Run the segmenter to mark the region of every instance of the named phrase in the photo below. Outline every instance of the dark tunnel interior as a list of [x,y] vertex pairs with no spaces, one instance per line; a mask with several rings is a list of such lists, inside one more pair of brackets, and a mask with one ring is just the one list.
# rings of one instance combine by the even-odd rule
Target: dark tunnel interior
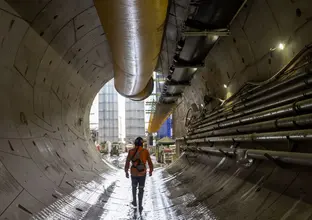
[[[93,0],[0,0],[0,190],[0,220],[49,219],[53,220],[102,219],[177,219],[232,220],[236,219],[259,220],[312,220],[312,149],[312,77],[311,73],[312,13],[312,2],[308,0],[219,0],[168,0],[165,23],[161,25],[160,42],[154,39],[161,51],[153,51],[154,69],[162,73],[167,79],[158,103],[155,115],[155,123],[160,123],[169,112],[173,114],[173,132],[181,157],[167,169],[157,168],[152,177],[148,177],[144,197],[144,210],[140,215],[129,206],[131,199],[131,183],[124,175],[124,171],[113,166],[98,153],[90,137],[89,114],[93,99],[99,91],[116,73],[116,65],[126,73],[133,67],[119,64],[133,61],[127,57],[118,58],[116,51],[127,44],[110,44],[112,39],[117,41],[123,38],[117,35],[115,39],[108,35],[103,27]],[[124,85],[129,91],[141,82],[148,83],[152,73],[132,79],[133,73],[128,73]],[[115,29],[126,35],[132,31],[119,28],[118,21],[109,21],[117,23]],[[127,4],[128,0],[116,0],[120,4]],[[144,68],[150,68],[141,57]],[[109,3],[115,0],[95,0]],[[163,0],[148,0],[157,3]],[[140,94],[144,96],[149,92],[144,91]],[[143,48],[142,53],[150,50]]]

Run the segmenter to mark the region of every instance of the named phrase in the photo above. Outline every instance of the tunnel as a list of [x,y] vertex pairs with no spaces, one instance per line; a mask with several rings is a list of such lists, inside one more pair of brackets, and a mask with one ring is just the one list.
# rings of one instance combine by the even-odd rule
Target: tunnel
[[[60,220],[95,219],[149,219],[260,220],[272,219],[293,220],[312,220],[311,121],[311,81],[312,3],[308,0],[232,0],[169,0],[165,10],[165,18],[159,29],[159,41],[155,40],[152,44],[158,45],[161,51],[153,50],[151,66],[143,65],[148,71],[146,75],[139,75],[133,80],[133,74],[115,75],[120,70],[117,61],[126,62],[127,57],[116,55],[116,51],[122,51],[119,43],[110,44],[111,39],[121,40],[119,35],[114,37],[107,35],[101,21],[111,9],[106,7],[102,15],[95,3],[115,2],[111,0],[0,0],[0,129],[1,133],[0,144],[0,219],[7,220],[42,219]],[[130,207],[131,197],[131,184],[122,171],[101,158],[91,139],[89,125],[89,113],[94,97],[105,84],[116,75],[124,91],[118,91],[129,99],[138,100],[146,98],[151,92],[149,85],[153,70],[161,72],[168,77],[160,99],[156,107],[155,123],[165,120],[168,112],[173,113],[173,132],[181,157],[167,168],[156,168],[152,177],[147,177],[144,198],[144,210],[140,215]],[[121,29],[122,34],[133,33],[127,29]],[[148,47],[141,50],[148,53],[152,50]],[[126,3],[132,2],[124,0],[115,1]],[[159,0],[148,0],[158,4]],[[156,11],[149,11],[151,17]]]

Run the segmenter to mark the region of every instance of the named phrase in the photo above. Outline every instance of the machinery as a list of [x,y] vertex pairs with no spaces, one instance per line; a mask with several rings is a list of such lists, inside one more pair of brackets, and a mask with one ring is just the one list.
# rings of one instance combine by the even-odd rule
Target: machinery
[[113,142],[111,148],[110,155],[112,156],[116,155],[114,156],[119,156],[121,149],[121,144],[117,142]]

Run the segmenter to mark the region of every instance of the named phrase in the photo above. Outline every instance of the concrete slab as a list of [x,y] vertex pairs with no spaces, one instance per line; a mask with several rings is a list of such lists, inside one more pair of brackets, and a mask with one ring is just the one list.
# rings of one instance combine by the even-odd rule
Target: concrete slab
[[21,17],[29,22],[33,21],[39,13],[39,12],[43,10],[45,6],[49,3],[49,0],[42,0],[44,1],[39,0],[35,0],[31,2],[18,2],[14,0],[6,0],[6,1]]
[[30,219],[32,215],[41,210],[44,206],[44,204],[43,204],[30,195],[27,191],[23,190],[18,196],[10,205],[6,210],[0,217],[1,220],[15,220],[26,219]]
[[[57,36],[64,26],[71,22],[74,17],[83,12],[89,8],[93,6],[93,0],[88,0],[84,1],[79,4],[74,4],[77,3],[73,0],[67,1],[53,1],[48,3],[44,9],[40,11],[40,12],[34,21],[33,20],[32,26],[37,32],[39,34],[49,43]],[[60,11],[59,8],[66,8],[66,10]],[[64,49],[60,47],[59,49]]]
[[39,201],[45,204],[49,204],[56,200],[52,196],[55,192],[55,190],[62,191],[58,187],[51,182],[40,170],[34,162],[30,159],[22,157],[16,156],[6,153],[0,153],[0,159],[4,165],[10,172],[13,177],[17,180],[20,185]]
[[[28,24],[22,19],[18,17],[16,17],[15,12],[11,9],[9,5],[3,1],[1,1],[2,7],[5,7],[4,11],[3,12],[0,8],[0,30],[1,34],[0,39],[0,54],[1,58],[0,63],[1,66],[11,66],[14,62],[14,61],[19,44],[16,42],[21,42],[22,39],[24,34],[28,28]],[[12,13],[7,13],[6,11],[10,11]],[[1,4],[0,7],[1,9]]]
[[0,196],[0,213],[3,214],[13,201],[19,196],[23,189],[18,183],[10,174],[6,168],[1,162],[0,164],[0,173],[1,177],[0,184],[2,191],[1,189]]
[[[74,19],[76,34],[76,38],[79,39],[86,34],[92,30],[96,28],[102,29],[100,28],[102,27],[95,7],[92,7],[80,14],[76,17]],[[103,34],[103,29],[102,32]]]
[[18,139],[0,139],[0,150],[3,152],[9,153],[14,155],[26,157],[30,158],[30,157],[24,146],[22,141]]
[[8,13],[9,14],[10,12],[13,16],[14,15],[18,17],[20,17],[20,16],[7,2],[3,1],[1,1],[0,4],[0,9]]
[[34,86],[35,81],[37,73],[37,70],[41,61],[41,58],[45,52],[48,46],[47,42],[43,40],[39,34],[33,29],[29,28],[26,33],[19,47],[14,64],[14,65],[19,73],[28,81],[30,85]]

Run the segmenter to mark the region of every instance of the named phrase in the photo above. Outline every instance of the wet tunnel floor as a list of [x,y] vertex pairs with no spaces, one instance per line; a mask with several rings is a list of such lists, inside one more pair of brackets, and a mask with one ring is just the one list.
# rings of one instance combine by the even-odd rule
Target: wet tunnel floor
[[108,220],[127,219],[164,219],[180,219],[175,214],[172,203],[168,197],[166,191],[164,172],[163,168],[157,168],[152,177],[147,177],[146,182],[143,205],[144,209],[141,215],[138,210],[133,208],[130,204],[132,200],[131,187],[131,180],[126,178],[123,170],[119,169],[111,174],[103,174],[101,180],[97,180],[87,183],[78,183],[78,186],[74,192],[69,195],[63,196],[59,200],[35,215],[32,219],[76,219],[84,220],[89,219],[95,220],[102,219]]

